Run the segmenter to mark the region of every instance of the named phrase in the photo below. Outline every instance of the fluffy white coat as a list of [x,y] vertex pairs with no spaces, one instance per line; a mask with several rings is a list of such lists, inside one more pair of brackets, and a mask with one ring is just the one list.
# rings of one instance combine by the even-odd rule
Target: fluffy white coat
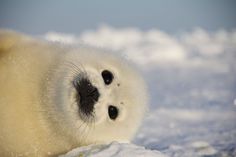
[[[93,143],[105,143],[113,141],[128,141],[132,138],[141,122],[146,108],[147,98],[146,89],[143,81],[139,74],[127,63],[122,59],[113,54],[104,52],[98,49],[84,46],[68,46],[60,44],[52,43],[11,31],[1,30],[0,33],[0,156],[8,157],[9,156],[56,156],[66,152],[76,147]],[[98,89],[101,95],[94,107],[94,116],[91,122],[86,122],[82,120],[78,113],[78,105],[75,100],[76,91],[72,85],[73,79],[81,72],[86,72],[90,80]],[[114,75],[114,80],[109,86],[105,85],[100,72],[105,69],[111,70]],[[111,120],[108,115],[108,106],[110,104],[118,106],[119,114],[116,120]]]

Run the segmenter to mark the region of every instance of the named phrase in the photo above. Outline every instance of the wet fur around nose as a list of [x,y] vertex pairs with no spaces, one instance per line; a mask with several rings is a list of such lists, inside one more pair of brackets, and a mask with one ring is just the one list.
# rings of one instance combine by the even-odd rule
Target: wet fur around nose
[[93,111],[95,103],[98,101],[100,94],[97,88],[91,84],[91,83],[88,78],[84,78],[80,80],[75,82],[74,85],[77,91],[77,97],[76,95],[77,104],[78,104],[81,111],[82,112],[86,115],[91,115],[91,114]]

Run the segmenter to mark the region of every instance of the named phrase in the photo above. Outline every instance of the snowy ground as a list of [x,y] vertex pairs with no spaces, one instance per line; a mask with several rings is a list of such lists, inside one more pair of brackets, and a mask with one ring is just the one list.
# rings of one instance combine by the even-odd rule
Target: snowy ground
[[133,144],[124,143],[112,142],[111,144],[105,145],[92,145],[84,147],[81,147],[73,150],[64,155],[58,156],[61,157],[76,157],[80,156],[85,157],[168,157],[166,156],[160,152],[155,150],[148,150],[143,147],[138,146]]
[[[232,156],[236,156],[236,55],[236,31],[230,31],[220,30],[216,32],[208,32],[199,28],[195,29],[191,32],[184,32],[174,35],[167,34],[157,29],[144,32],[134,28],[117,29],[107,26],[102,26],[95,30],[87,31],[77,36],[55,33],[51,32],[46,35],[47,40],[51,40],[67,42],[83,42],[100,47],[111,49],[123,53],[121,54],[139,66],[143,73],[148,84],[150,93],[150,110],[147,115],[142,126],[133,142],[135,145],[113,143],[106,146],[100,146],[101,148],[94,146],[85,147],[74,151],[83,152],[84,156],[94,155],[101,156],[108,156],[109,152],[116,152],[113,156],[124,156],[125,152],[129,156],[160,156],[164,155],[168,156],[187,157],[202,156],[207,157]],[[86,155],[89,149],[90,153]],[[96,147],[95,151],[91,151]]]

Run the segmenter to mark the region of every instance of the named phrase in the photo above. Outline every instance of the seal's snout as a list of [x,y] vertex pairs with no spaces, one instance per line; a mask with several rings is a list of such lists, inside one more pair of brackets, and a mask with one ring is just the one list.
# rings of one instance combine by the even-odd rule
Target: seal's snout
[[77,95],[77,102],[79,106],[80,111],[87,115],[91,115],[91,114],[93,111],[95,103],[98,101],[100,94],[97,88],[94,86],[92,84],[87,78],[83,78],[78,81],[76,81],[75,86],[76,89],[78,94]]

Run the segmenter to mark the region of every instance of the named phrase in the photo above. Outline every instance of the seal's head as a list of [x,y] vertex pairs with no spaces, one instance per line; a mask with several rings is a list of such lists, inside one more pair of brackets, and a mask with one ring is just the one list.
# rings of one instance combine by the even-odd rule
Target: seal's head
[[105,53],[93,48],[74,48],[69,50],[65,55],[67,57],[61,57],[60,61],[57,64],[54,72],[49,72],[52,76],[48,88],[47,93],[49,96],[47,101],[53,105],[53,109],[50,109],[51,112],[59,112],[54,120],[57,125],[63,125],[63,132],[67,132],[67,135],[79,142],[82,145],[93,143],[109,142],[114,141],[129,141],[135,133],[142,119],[146,109],[147,97],[146,89],[143,81],[139,74],[123,59],[110,53]]

